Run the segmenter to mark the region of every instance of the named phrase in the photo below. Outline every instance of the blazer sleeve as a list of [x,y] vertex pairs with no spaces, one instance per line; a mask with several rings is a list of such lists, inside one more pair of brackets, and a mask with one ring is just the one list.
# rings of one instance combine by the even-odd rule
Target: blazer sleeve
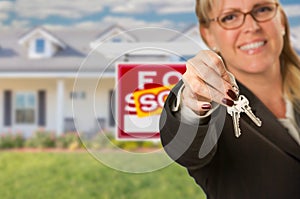
[[199,168],[204,166],[211,161],[217,149],[217,141],[224,125],[225,119],[226,110],[223,106],[219,106],[210,116],[208,124],[197,124],[193,125],[184,123],[180,119],[176,117],[174,112],[172,112],[172,105],[177,101],[176,97],[179,90],[183,83],[181,80],[171,91],[167,98],[161,115],[160,122],[160,135],[162,144],[167,154],[175,161],[181,165],[190,169],[194,169]]

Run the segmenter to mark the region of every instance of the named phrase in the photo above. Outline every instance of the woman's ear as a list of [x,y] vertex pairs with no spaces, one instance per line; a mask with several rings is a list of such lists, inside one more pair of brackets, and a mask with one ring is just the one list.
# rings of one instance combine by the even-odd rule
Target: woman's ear
[[288,20],[286,15],[284,11],[280,9],[281,16],[281,20],[282,32],[281,30],[282,36],[285,36],[285,32],[287,24],[287,20]]
[[207,27],[202,27],[205,25],[200,25],[199,29],[200,31],[201,36],[206,45],[211,49],[216,49],[218,48],[215,43],[216,43],[214,39],[214,38],[213,34],[212,34],[210,29]]

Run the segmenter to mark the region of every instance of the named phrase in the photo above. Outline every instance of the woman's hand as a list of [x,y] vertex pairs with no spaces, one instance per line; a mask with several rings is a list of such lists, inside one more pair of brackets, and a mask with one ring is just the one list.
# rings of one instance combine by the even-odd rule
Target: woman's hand
[[206,112],[212,108],[210,102],[213,101],[228,106],[232,106],[234,100],[237,100],[238,92],[237,87],[233,78],[226,69],[221,57],[214,52],[209,50],[205,50],[199,52],[196,56],[191,59],[187,61],[186,67],[186,71],[183,75],[183,80],[185,87],[182,94],[183,99],[183,104],[191,109],[198,114],[202,115]]

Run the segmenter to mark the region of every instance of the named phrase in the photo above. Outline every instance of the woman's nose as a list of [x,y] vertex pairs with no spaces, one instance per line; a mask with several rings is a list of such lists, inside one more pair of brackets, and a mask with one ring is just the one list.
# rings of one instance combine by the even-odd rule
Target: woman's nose
[[249,15],[246,15],[244,20],[245,20],[243,25],[242,28],[245,31],[258,31],[256,30],[260,29],[259,21],[258,23],[251,14],[247,14]]

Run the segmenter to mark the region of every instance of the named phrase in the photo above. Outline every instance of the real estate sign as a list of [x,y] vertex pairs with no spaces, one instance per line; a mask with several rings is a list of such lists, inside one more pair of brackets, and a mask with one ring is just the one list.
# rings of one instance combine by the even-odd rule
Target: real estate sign
[[159,119],[165,101],[172,87],[180,80],[182,75],[186,71],[185,63],[117,63],[117,76],[116,80],[117,92],[117,128],[116,139],[133,140],[158,139],[159,137]]

